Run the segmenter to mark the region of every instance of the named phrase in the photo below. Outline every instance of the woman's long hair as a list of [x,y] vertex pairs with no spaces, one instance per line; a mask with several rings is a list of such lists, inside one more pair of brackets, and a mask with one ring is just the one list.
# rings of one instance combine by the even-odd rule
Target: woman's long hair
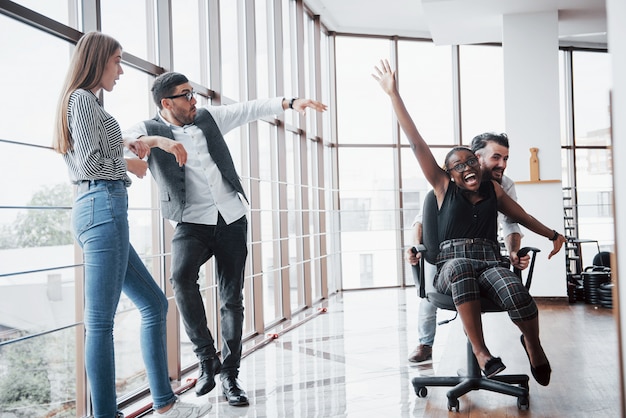
[[75,48],[58,103],[56,112],[55,127],[52,148],[63,155],[73,148],[68,123],[67,112],[70,96],[75,90],[80,89],[90,90],[98,86],[109,59],[121,46],[119,42],[110,36],[97,32],[89,32],[80,38]]

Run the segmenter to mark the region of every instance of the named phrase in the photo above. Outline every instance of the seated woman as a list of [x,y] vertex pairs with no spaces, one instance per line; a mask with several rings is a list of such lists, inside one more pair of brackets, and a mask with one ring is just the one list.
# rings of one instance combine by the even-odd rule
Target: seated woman
[[485,344],[482,327],[480,298],[481,293],[498,303],[501,308],[506,310],[514,324],[522,331],[521,342],[528,356],[533,376],[538,383],[545,386],[550,382],[551,367],[539,339],[538,310],[534,300],[519,279],[501,259],[497,238],[497,211],[501,212],[528,229],[553,241],[553,248],[548,258],[559,252],[566,241],[564,237],[536,220],[504,192],[501,186],[492,180],[481,182],[481,172],[477,158],[468,147],[455,147],[446,155],[444,169],[438,165],[428,145],[421,136],[409,114],[397,89],[395,73],[385,59],[372,75],[389,96],[401,127],[411,143],[411,147],[426,178],[433,187],[439,209],[438,218],[438,231],[441,250],[437,258],[437,274],[435,278],[435,286],[440,293],[451,294],[474,353],[483,372],[487,377],[492,377],[506,369],[500,358],[492,356]]

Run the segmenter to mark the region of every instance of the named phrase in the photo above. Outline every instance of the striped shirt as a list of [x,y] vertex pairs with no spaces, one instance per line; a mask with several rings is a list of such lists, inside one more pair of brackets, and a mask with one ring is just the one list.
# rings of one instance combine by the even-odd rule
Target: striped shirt
[[67,165],[71,182],[77,184],[85,180],[123,180],[128,187],[132,182],[127,174],[127,168],[123,152],[123,142],[120,128],[118,122],[103,109],[95,95],[90,90],[78,89],[71,94],[67,111],[68,124],[73,148],[63,155]]

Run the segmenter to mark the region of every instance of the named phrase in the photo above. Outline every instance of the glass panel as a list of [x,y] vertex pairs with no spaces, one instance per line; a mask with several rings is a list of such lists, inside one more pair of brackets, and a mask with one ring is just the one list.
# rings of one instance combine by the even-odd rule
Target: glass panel
[[239,84],[240,71],[244,71],[240,68],[239,55],[239,33],[238,16],[237,14],[239,1],[220,1],[220,27],[221,49],[222,91],[223,95],[237,101],[241,100]]
[[304,304],[299,297],[302,286],[303,278],[303,269],[302,264],[297,260],[302,260],[302,246],[301,241],[302,225],[301,196],[299,168],[299,136],[287,132],[286,138],[287,203],[288,223],[288,250],[289,258],[288,262],[289,270],[290,294],[290,302],[292,309],[296,309]]
[[318,180],[318,157],[317,152],[318,150],[317,143],[309,140],[306,142],[308,151],[307,152],[309,159],[309,203],[310,207],[309,214],[309,219],[311,266],[311,288],[313,301],[321,300],[321,277],[324,273],[320,270],[320,223],[319,219],[320,215],[320,208]]
[[[339,178],[341,178],[341,193],[340,197],[341,219],[342,275],[344,289],[366,288],[396,285],[398,276],[396,271],[397,259],[395,220],[395,203],[393,149],[363,149],[341,148],[339,152]],[[368,167],[367,171],[362,169]]]
[[272,179],[277,175],[275,138],[271,134],[272,126],[266,123],[259,122],[259,153],[258,157],[260,184],[259,202],[261,222],[262,268],[263,276],[263,307],[265,325],[282,318],[280,294],[282,290],[280,285],[281,261],[280,257],[279,236],[280,231],[278,223],[278,208],[273,205],[278,202],[277,197],[277,182]]
[[[305,13],[304,26],[303,55],[303,61],[304,71],[302,75],[304,83],[304,92],[301,93],[304,97],[309,98],[314,97],[314,86],[315,80],[313,79],[314,73],[312,66],[314,63],[313,57],[315,45],[313,43],[314,40],[312,30],[313,29],[312,20]],[[314,112],[307,112],[305,120],[306,125],[304,128],[308,134],[307,137],[313,136],[312,124]]]
[[124,51],[141,58],[146,59],[154,55],[152,51],[148,52],[148,40],[147,19],[152,16],[147,9],[145,1],[109,0],[100,3],[102,24],[102,32],[114,37],[120,42]]
[[[286,97],[294,97],[298,91],[297,87],[296,68],[293,60],[296,55],[296,46],[295,41],[296,37],[295,28],[295,2],[291,0],[282,0],[282,16],[283,34],[282,45],[283,49],[282,54],[282,59],[284,78],[283,90]],[[292,124],[294,123],[294,119],[297,115],[296,112],[285,112],[285,122]]]
[[[455,144],[454,131],[452,57],[451,46],[435,46],[431,43],[406,41],[400,41],[398,45],[399,62],[398,77],[399,88],[406,106],[410,114],[427,143],[431,145],[440,144]],[[403,144],[407,144],[408,140],[403,135]]]
[[610,146],[610,110],[609,95],[611,84],[610,55],[606,53],[598,53],[582,51],[574,51],[572,59],[573,63],[573,83],[575,144],[578,146],[587,145]]
[[[74,21],[75,19],[75,14],[70,12],[69,6],[70,7],[74,1],[64,0],[49,0],[45,1],[37,0],[13,0],[14,2],[52,19],[71,27],[78,29],[78,28]],[[22,43],[23,41],[20,37],[20,42],[22,49],[27,50]],[[0,24],[0,28],[2,28],[4,24]],[[10,39],[3,36],[2,39]],[[74,19],[70,17],[74,15]]]
[[[202,50],[200,23],[205,18],[202,14],[199,6],[200,2],[197,0],[178,0],[171,2],[172,18],[172,34],[173,52],[174,70],[181,73],[185,74],[189,79],[200,83],[204,81],[201,75],[201,67],[200,60],[203,55]],[[224,2],[221,2],[223,7]]]
[[568,125],[572,118],[571,114],[567,111],[570,107],[568,101],[568,93],[570,90],[568,83],[569,77],[567,77],[567,72],[569,72],[569,68],[566,68],[566,59],[569,52],[563,51],[559,51],[559,77],[560,99],[560,120],[561,142],[561,146],[570,145],[572,141],[569,137],[569,132]]
[[[36,205],[70,207],[72,202],[72,187],[68,179],[67,168],[61,156],[51,150],[44,148],[26,146],[15,144],[0,142],[0,157],[1,175],[6,179],[15,178],[21,181],[3,181],[3,191],[0,195],[0,205],[13,206]],[[16,219],[2,218],[1,223],[12,224]],[[28,158],[29,164],[24,164],[24,158],[15,158],[20,155]],[[33,169],[36,167],[45,167],[45,176],[41,170]]]
[[[2,264],[2,274],[7,276],[0,277],[0,300],[2,308],[2,319],[0,325],[0,341],[52,330],[75,323],[75,267],[69,267],[52,270],[51,267],[73,266],[73,245],[50,246],[0,250],[0,260]],[[49,269],[45,271],[35,271],[38,269]],[[18,274],[29,270],[30,273]],[[26,305],[30,309],[23,309]]]
[[[601,250],[613,252],[614,234],[613,191],[612,160],[612,152],[608,149],[582,149],[578,148],[576,152],[576,167],[578,224],[579,238],[598,240]],[[582,252],[586,258],[583,262],[583,266],[593,265],[592,261],[595,251]]]
[[288,267],[289,271],[290,295],[291,311],[295,311],[304,306],[303,291],[302,291],[304,284],[303,262],[297,260],[302,260],[302,242],[300,236],[289,236],[289,250],[290,258]]
[[0,346],[0,416],[7,417],[76,417],[76,381],[77,377],[76,362],[76,329],[72,327],[46,335]]
[[[328,55],[329,53],[329,44],[332,40],[322,32],[321,41],[321,66],[322,98],[317,98],[327,105],[331,103],[331,98],[333,95],[330,85],[331,69],[329,68],[330,64]],[[333,136],[331,133],[331,120],[332,110],[322,113],[323,127],[323,132],[316,132],[317,135],[323,134],[324,143],[334,142]],[[326,172],[330,173],[333,171],[328,171]]]
[[[374,66],[379,65],[381,59],[389,58],[390,50],[390,44],[389,40],[362,38],[357,38],[342,36],[336,38],[336,75],[337,105],[337,135],[339,144],[354,143],[368,144],[377,143],[391,143],[395,141],[391,134],[392,109],[388,97],[377,84],[371,75],[374,71]],[[375,123],[368,123],[369,120],[375,120]]]
[[[58,98],[69,62],[71,51],[70,43],[48,35],[41,31],[25,25],[0,14],[0,50],[0,55],[5,57],[5,65],[0,65],[0,89],[5,100],[0,100],[0,112],[3,120],[12,122],[0,124],[0,138],[46,146],[50,146],[52,142],[51,136]],[[10,154],[5,157],[12,159],[11,167],[19,164],[24,166],[20,171],[31,170],[27,178],[37,178],[41,180],[41,173],[31,167],[48,167],[39,160],[29,160],[29,164],[24,164],[23,160]],[[20,178],[21,182],[15,182],[14,187],[24,187],[23,178],[13,171],[6,171],[14,178]],[[9,42],[12,38],[20,42]],[[39,157],[48,153],[37,153]],[[2,194],[8,194],[5,189]],[[50,173],[46,172],[46,178]]]
[[[256,50],[257,90],[257,97],[261,98],[270,97],[270,86],[274,86],[271,91],[275,91],[275,83],[273,80],[276,74],[269,75],[269,65],[270,59],[274,60],[274,50],[267,44],[271,41],[268,38],[268,27],[271,23],[267,17],[267,4],[266,0],[257,0],[254,4],[255,9],[256,41]],[[273,38],[272,45],[273,47]]]
[[504,83],[502,48],[495,46],[471,46],[461,45],[460,50],[460,82],[462,129],[462,143],[468,145],[474,136],[484,132],[505,132]]
[[[144,120],[154,117],[150,112],[151,106],[153,102],[150,89],[152,88],[153,77],[140,71],[128,66],[123,66],[124,73],[120,78],[116,87],[112,92],[108,92],[104,91],[103,100],[103,104],[106,111],[116,118],[122,130],[127,129],[136,124]],[[146,177],[140,180],[132,174],[130,176],[133,181],[133,188],[137,183],[144,182],[148,182]]]
[[340,231],[339,212],[333,209],[338,206],[335,201],[336,191],[333,187],[333,168],[334,156],[337,148],[325,146],[323,147],[324,157],[324,172],[329,174],[324,177],[325,185],[326,213],[324,214],[326,223],[326,235],[325,237],[328,256],[327,265],[327,280],[329,293],[334,293],[341,287],[340,254]]

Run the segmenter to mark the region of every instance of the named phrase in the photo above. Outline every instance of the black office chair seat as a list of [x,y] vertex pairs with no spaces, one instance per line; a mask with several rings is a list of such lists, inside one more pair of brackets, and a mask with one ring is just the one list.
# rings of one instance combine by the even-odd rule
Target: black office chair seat
[[[412,378],[412,384],[416,394],[419,398],[425,398],[428,393],[427,386],[452,387],[447,393],[449,411],[455,410],[459,412],[459,397],[473,390],[486,390],[516,397],[519,410],[527,410],[529,406],[529,375],[522,374],[497,375],[491,378],[485,377],[482,373],[472,349],[471,343],[467,340],[466,348],[467,364],[467,370],[458,372],[458,376],[420,376]],[[413,266],[420,270],[415,273],[419,274],[420,296],[425,297],[437,308],[453,311],[457,311],[451,296],[439,293],[432,289],[427,292],[423,289],[427,287],[423,280],[424,276],[423,256],[420,266]],[[532,251],[531,261],[525,285],[528,289],[531,283],[536,254],[540,249],[525,247],[518,252],[520,257]],[[481,298],[481,312],[502,312],[502,309],[489,299]],[[517,268],[515,272],[521,277],[521,273]],[[425,247],[421,247],[420,251],[425,251]]]

